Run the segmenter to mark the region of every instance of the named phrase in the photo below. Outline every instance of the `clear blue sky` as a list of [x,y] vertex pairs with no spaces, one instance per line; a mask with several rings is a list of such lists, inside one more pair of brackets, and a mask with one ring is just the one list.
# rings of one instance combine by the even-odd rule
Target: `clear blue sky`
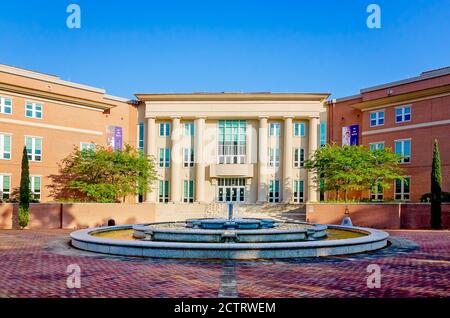
[[[327,0],[319,1],[209,0],[205,1],[83,0],[1,0],[0,5],[0,63],[12,65],[57,75],[64,79],[104,88],[111,94],[126,97],[142,92],[257,91],[288,92],[331,92],[335,98],[356,93],[362,88],[416,75],[422,71],[450,65],[450,0]],[[75,2],[81,6],[82,26],[78,31],[66,28],[66,6]],[[371,3],[378,3],[382,10],[382,29],[368,29],[366,7]]]

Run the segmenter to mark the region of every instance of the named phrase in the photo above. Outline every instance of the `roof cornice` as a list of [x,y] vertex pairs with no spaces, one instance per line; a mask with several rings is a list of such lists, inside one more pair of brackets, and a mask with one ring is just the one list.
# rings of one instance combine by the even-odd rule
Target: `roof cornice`
[[323,102],[331,95],[328,93],[202,93],[158,94],[139,94],[134,95],[141,101],[314,101]]

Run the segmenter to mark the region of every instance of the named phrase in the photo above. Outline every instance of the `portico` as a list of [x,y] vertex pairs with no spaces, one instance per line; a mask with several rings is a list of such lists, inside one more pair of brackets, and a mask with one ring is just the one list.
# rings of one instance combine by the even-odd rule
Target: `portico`
[[302,203],[307,201],[314,202],[318,200],[317,189],[313,183],[314,176],[307,173],[302,164],[319,146],[319,133],[321,124],[326,124],[326,113],[324,102],[329,94],[281,94],[259,93],[251,94],[221,93],[219,94],[136,94],[140,101],[139,122],[145,124],[146,153],[154,157],[160,179],[155,186],[153,191],[147,194],[146,201],[164,203],[190,203],[227,202],[231,201],[250,203]]

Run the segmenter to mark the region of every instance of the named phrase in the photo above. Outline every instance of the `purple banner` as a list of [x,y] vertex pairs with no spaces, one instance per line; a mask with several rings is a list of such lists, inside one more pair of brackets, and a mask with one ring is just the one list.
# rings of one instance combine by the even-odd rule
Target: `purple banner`
[[342,145],[358,145],[359,143],[359,125],[350,125],[352,126],[347,126],[342,128]]
[[115,126],[108,126],[107,129],[107,146],[111,148],[113,150],[122,150],[123,139],[122,128],[123,127]]

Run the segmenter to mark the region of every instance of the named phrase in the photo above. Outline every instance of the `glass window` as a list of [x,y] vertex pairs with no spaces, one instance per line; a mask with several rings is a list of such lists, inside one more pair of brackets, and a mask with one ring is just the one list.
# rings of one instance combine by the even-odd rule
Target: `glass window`
[[161,122],[159,125],[159,135],[162,136],[170,136],[170,123],[168,122]]
[[279,167],[280,165],[280,149],[278,148],[269,148],[269,166],[272,167]]
[[0,134],[0,159],[8,160],[11,159],[11,142],[12,136],[9,134]]
[[279,180],[270,180],[269,185],[269,202],[275,203],[276,202],[280,202],[280,187]]
[[184,180],[183,187],[184,187],[183,196],[183,202],[188,203],[193,203],[194,201],[194,181],[192,180]]
[[280,123],[270,123],[269,126],[269,136],[280,136]]
[[395,109],[396,123],[398,123],[407,122],[411,120],[411,106],[409,105],[405,106],[398,107]]
[[195,132],[194,125],[194,123],[190,122],[188,123],[184,123],[184,135],[187,136],[194,136]]
[[81,151],[88,150],[94,150],[96,149],[96,145],[93,143],[85,142],[81,142],[80,145],[80,149]]
[[41,198],[41,177],[39,176],[30,176],[30,190],[32,194],[33,199],[36,200],[40,200]]
[[168,148],[160,148],[159,151],[159,167],[163,168],[167,168],[170,167],[170,149]]
[[294,167],[297,168],[302,167],[304,166],[305,154],[304,149],[302,148],[295,148],[294,151]]
[[25,138],[25,142],[27,150],[28,158],[31,161],[42,161],[42,138],[40,137],[36,137],[26,136]]
[[410,200],[410,184],[411,178],[409,177],[405,177],[402,179],[397,179],[395,182],[395,200],[402,200],[406,201]]
[[384,149],[384,142],[374,142],[376,143],[371,143],[369,144],[370,148],[370,150],[374,151],[376,150],[380,150]]
[[162,203],[168,203],[169,201],[169,181],[167,180],[160,180],[159,183],[159,202]]
[[9,175],[1,175],[0,173],[0,200],[9,200],[11,191],[11,176]]
[[326,122],[321,122],[320,125],[320,146],[322,147],[326,145],[327,143],[327,126]]
[[245,120],[219,120],[218,129],[218,164],[244,164],[246,161],[246,126],[247,124]]
[[185,148],[184,150],[183,163],[184,167],[194,167],[194,149],[190,148]]
[[0,95],[0,113],[7,114],[11,114],[12,112],[12,101],[10,98],[2,97]]
[[144,123],[139,123],[138,126],[138,148],[140,151],[144,151],[145,129]]
[[42,104],[38,103],[30,102],[26,102],[26,107],[25,116],[30,118],[34,118],[41,119],[42,117],[42,112],[43,108]]
[[384,125],[384,120],[385,116],[384,110],[382,111],[375,111],[370,113],[370,125],[371,127]]
[[294,136],[299,136],[304,137],[305,135],[305,123],[303,122],[295,122],[294,125]]
[[378,184],[372,188],[370,192],[370,196],[372,201],[382,201],[384,198],[384,191],[382,186],[380,185],[382,184]]
[[302,180],[294,180],[294,202],[296,203],[300,203],[304,202],[304,181]]
[[409,140],[396,140],[395,143],[395,153],[400,155],[402,156],[401,163],[410,163],[411,159],[411,140],[407,139]]

